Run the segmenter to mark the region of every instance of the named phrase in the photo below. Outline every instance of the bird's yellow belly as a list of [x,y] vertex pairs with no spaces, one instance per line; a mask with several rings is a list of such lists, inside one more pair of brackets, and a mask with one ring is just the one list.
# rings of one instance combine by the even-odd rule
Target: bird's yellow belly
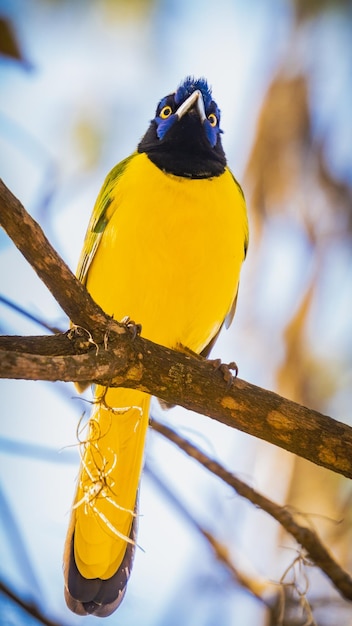
[[165,174],[150,162],[146,155],[140,154],[132,160],[116,188],[116,194],[109,208],[111,215],[88,273],[87,286],[92,295],[105,311],[120,321],[125,315],[142,325],[142,335],[160,344],[173,348],[181,344],[199,353],[217,332],[230,308],[237,291],[240,267],[244,257],[244,243],[245,221],[240,193],[229,172],[212,179],[192,180]]

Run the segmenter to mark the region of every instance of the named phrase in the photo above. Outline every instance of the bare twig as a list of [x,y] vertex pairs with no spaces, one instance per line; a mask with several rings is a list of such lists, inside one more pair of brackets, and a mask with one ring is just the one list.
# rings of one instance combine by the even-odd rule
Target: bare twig
[[63,622],[58,622],[50,619],[45,616],[34,604],[26,602],[22,599],[16,594],[4,583],[0,580],[0,591],[8,597],[30,615],[36,619],[45,626],[64,626]]
[[201,525],[164,481],[147,465],[145,469],[159,489],[177,509],[182,515],[199,533],[205,540],[219,562],[228,570],[235,582],[242,587],[259,601],[268,606],[264,596],[268,589],[273,589],[274,585],[259,575],[255,577],[235,566],[226,545],[214,537],[214,535]]
[[193,458],[232,487],[237,493],[265,511],[285,528],[305,550],[316,566],[320,568],[331,581],[343,597],[352,601],[352,577],[334,559],[313,530],[298,524],[291,513],[285,508],[273,502],[236,477],[216,461],[210,458],[190,442],[165,425],[152,419],[151,426],[165,437],[174,443]]
[[0,303],[1,303],[10,308],[18,313],[22,316],[32,321],[53,333],[61,333],[60,329],[57,328],[50,325],[46,322],[38,317],[34,315],[16,303],[12,301],[4,296],[0,294]]

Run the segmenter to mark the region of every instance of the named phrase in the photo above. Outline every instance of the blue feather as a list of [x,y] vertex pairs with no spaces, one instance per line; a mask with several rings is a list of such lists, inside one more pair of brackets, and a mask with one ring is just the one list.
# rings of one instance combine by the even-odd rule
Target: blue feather
[[220,111],[217,105],[212,98],[212,91],[206,79],[203,77],[197,79],[192,76],[187,76],[179,86],[174,94],[170,94],[161,99],[158,105],[154,121],[156,124],[156,133],[159,140],[163,139],[171,128],[177,122],[178,118],[174,113],[165,119],[161,118],[159,114],[165,106],[170,106],[172,110],[179,106],[198,89],[201,93],[203,98],[205,110],[207,117],[211,112],[216,115],[218,122],[216,126],[211,126],[207,118],[203,123],[206,136],[212,148],[216,145],[219,134],[222,132],[219,125],[220,121]]
[[162,120],[159,116],[157,119],[157,135],[159,139],[163,139],[165,135],[178,119],[176,115],[172,114],[171,116],[166,119]]
[[212,92],[205,78],[196,79],[191,76],[187,76],[184,80],[180,85],[177,90],[175,94],[175,102],[178,106],[182,102],[196,90],[200,90],[202,94],[206,110],[210,105],[212,101]]

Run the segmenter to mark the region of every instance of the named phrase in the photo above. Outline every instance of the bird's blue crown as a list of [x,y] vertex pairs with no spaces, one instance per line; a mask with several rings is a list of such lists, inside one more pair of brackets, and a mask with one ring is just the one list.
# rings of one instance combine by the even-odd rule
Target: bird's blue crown
[[205,108],[206,109],[209,107],[212,101],[212,92],[205,78],[196,79],[191,76],[187,76],[184,80],[180,85],[177,90],[175,94],[175,103],[178,105],[191,95],[194,91],[199,90],[202,94],[204,102]]
[[[220,121],[220,111],[216,104],[212,99],[212,92],[205,78],[196,79],[191,76],[187,76],[174,93],[166,96],[159,102],[154,120],[157,126],[157,137],[161,141],[178,120],[175,110],[178,107],[190,96],[197,90],[201,92],[207,117],[212,114],[216,124],[210,124],[209,119],[204,120],[203,124],[205,133],[211,147],[215,146],[220,132],[222,132],[219,125]],[[167,106],[170,112],[166,119],[158,114]]]

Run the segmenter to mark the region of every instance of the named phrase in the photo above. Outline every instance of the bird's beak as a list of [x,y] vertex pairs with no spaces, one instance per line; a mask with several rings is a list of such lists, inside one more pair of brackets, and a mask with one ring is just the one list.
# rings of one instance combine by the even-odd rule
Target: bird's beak
[[188,112],[194,107],[197,112],[202,123],[207,119],[206,118],[204,102],[202,94],[200,90],[196,90],[182,103],[176,111],[175,114],[179,120]]

